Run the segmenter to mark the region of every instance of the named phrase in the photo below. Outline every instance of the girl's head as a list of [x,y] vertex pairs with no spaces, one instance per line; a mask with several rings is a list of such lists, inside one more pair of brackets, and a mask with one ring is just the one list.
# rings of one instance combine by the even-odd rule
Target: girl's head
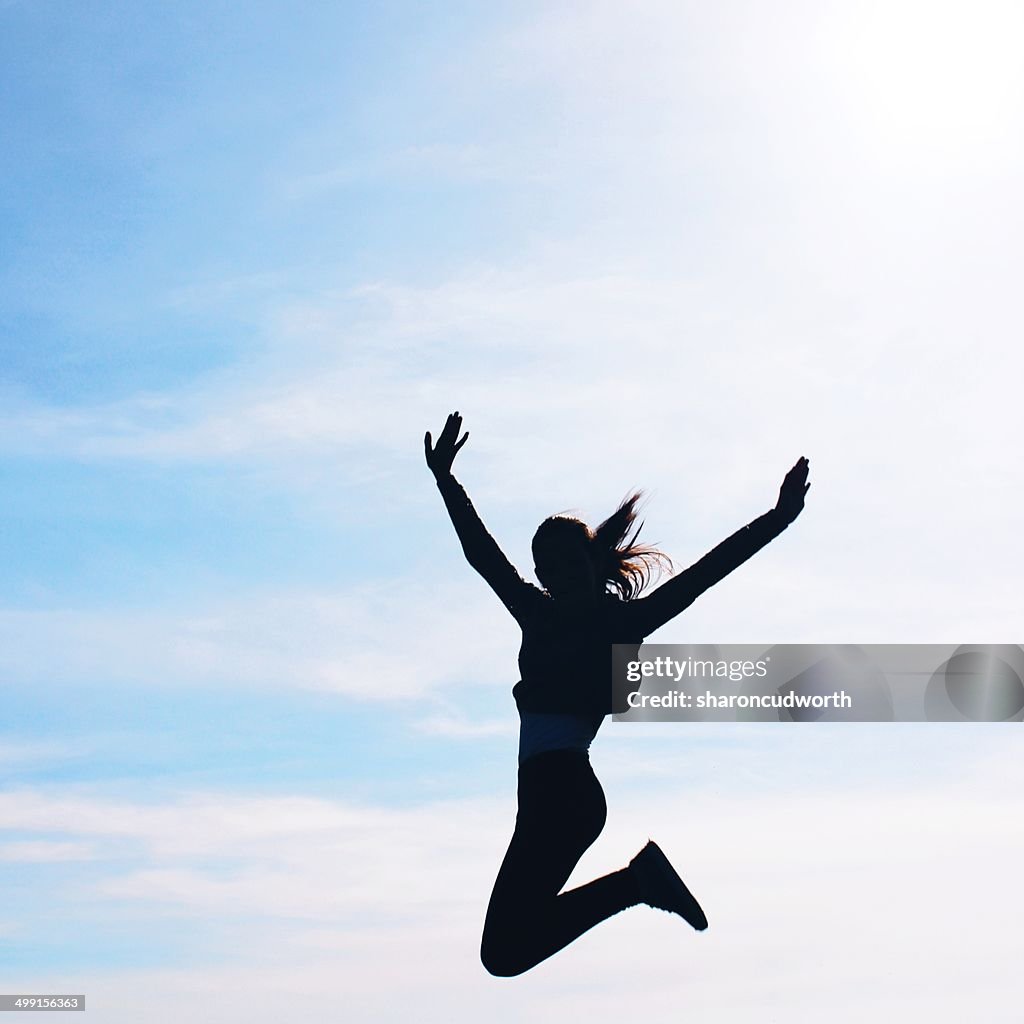
[[631,600],[647,585],[652,564],[672,564],[668,557],[654,548],[635,543],[642,524],[626,539],[636,519],[635,507],[642,493],[638,491],[625,498],[615,512],[594,530],[575,517],[563,515],[551,516],[542,523],[534,535],[532,546],[537,577],[552,597],[578,596],[616,591],[622,600]]

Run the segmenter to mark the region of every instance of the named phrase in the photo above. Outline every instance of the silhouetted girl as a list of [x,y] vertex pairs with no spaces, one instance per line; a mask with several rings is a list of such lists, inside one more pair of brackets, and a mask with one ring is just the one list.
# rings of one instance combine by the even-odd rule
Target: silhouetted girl
[[611,707],[610,663],[612,643],[638,644],[785,529],[803,509],[809,461],[802,457],[785,476],[776,506],[732,535],[700,560],[641,599],[651,563],[669,560],[657,550],[635,544],[640,527],[628,538],[640,493],[634,493],[594,531],[574,517],[551,516],[538,527],[532,545],[536,573],[543,590],[524,580],[506,558],[477,515],[464,489],[451,473],[452,462],[469,435],[457,440],[463,420],[458,412],[450,414],[435,447],[428,431],[424,438],[425,454],[469,562],[485,579],[521,626],[523,637],[519,656],[520,680],[512,690],[521,719],[516,824],[491,895],[483,931],[480,959],[493,976],[515,976],[530,969],[606,918],[638,902],[679,914],[698,931],[708,927],[703,911],[657,845],[650,841],[624,868],[566,892],[560,892],[584,852],[602,831],[606,818],[605,796],[590,764],[588,747]]

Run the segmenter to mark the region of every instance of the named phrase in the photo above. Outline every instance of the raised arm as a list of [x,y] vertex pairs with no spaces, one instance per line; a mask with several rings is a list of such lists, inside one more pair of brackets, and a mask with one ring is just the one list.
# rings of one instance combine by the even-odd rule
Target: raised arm
[[501,550],[482,522],[465,490],[452,474],[451,467],[454,457],[468,438],[468,432],[456,443],[462,422],[459,412],[450,414],[436,445],[432,448],[430,431],[426,433],[424,439],[426,461],[434,476],[468,562],[484,578],[515,618],[520,621],[540,591],[523,579]]
[[800,513],[807,490],[808,460],[803,456],[790,470],[784,479],[776,506],[737,531],[688,568],[660,586],[650,595],[627,602],[625,610],[628,619],[637,632],[645,637],[685,609],[704,592],[735,569],[782,532]]

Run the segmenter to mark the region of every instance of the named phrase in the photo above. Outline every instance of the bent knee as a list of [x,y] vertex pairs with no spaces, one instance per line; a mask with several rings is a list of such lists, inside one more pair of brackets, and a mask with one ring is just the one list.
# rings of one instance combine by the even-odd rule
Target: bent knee
[[482,964],[489,974],[496,977],[513,977],[521,974],[528,970],[530,965],[526,963],[511,950],[497,943],[489,941],[485,938],[481,945],[480,956]]

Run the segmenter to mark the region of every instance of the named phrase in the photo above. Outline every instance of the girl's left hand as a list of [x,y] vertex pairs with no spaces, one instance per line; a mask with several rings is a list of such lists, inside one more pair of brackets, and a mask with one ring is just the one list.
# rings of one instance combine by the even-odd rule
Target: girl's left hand
[[804,497],[811,484],[807,480],[809,469],[809,460],[802,456],[788,472],[781,486],[776,511],[784,518],[787,523],[793,522],[804,508]]

